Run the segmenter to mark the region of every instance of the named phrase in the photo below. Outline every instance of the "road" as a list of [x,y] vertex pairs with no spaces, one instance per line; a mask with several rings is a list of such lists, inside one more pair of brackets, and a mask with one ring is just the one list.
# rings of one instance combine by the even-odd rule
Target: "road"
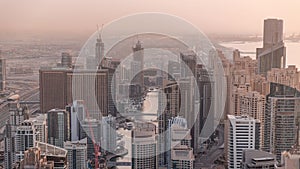
[[212,147],[207,153],[200,156],[196,158],[195,163],[195,168],[199,169],[204,168],[213,168],[214,164],[214,163],[219,157],[223,155],[224,151],[224,149],[218,148],[224,144],[224,126],[221,126],[217,128],[218,134],[218,143],[213,145]]

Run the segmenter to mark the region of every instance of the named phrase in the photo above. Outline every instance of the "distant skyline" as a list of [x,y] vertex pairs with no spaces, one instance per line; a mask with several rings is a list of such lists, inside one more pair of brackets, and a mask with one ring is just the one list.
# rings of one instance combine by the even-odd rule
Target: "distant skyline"
[[286,35],[300,32],[300,24],[299,13],[300,1],[289,0],[285,1],[275,0],[250,0],[246,1],[232,0],[191,0],[187,1],[179,0],[174,0],[170,1],[164,0],[129,0],[125,1],[111,0],[45,0],[0,0],[0,9],[1,13],[0,18],[0,33],[23,33],[27,32],[36,33],[50,33],[60,32],[86,34],[90,34],[96,30],[96,24],[107,24],[113,20],[124,16],[142,12],[160,12],[175,15],[185,19],[195,25],[205,33],[210,34],[254,34],[261,35],[263,28],[263,20],[267,18],[279,18],[284,20],[284,31]]

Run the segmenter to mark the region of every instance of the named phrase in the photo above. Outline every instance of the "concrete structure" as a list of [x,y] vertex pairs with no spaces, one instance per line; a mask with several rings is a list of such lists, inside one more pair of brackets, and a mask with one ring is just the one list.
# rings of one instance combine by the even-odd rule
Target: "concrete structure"
[[143,71],[144,65],[144,49],[142,45],[141,41],[139,41],[133,46],[132,51],[133,49],[133,61],[131,61],[131,84],[139,85],[141,89],[141,92],[140,94],[141,96],[144,91],[144,75]]
[[102,136],[101,141],[101,148],[105,151],[113,153],[115,150],[117,145],[117,141],[116,139],[117,135],[116,130],[116,118],[110,115],[109,115],[102,118],[101,128],[102,128],[101,132]]
[[300,153],[299,142],[297,146],[297,143],[295,147],[294,147],[289,151],[285,151],[282,153],[281,160],[281,164],[282,164],[280,168],[277,169],[296,169],[300,168]]
[[16,161],[20,162],[24,157],[24,152],[35,145],[36,137],[36,131],[32,123],[32,122],[26,120],[20,124],[21,125],[17,127],[15,138],[15,143]]
[[228,142],[227,149],[227,155],[228,169],[239,169],[243,154],[243,150],[248,149],[255,149],[256,144],[259,144],[259,141],[257,141],[257,137],[259,137],[259,133],[256,131],[258,130],[257,125],[258,121],[248,116],[238,116],[228,115],[228,135],[227,140],[228,138],[227,144]]
[[263,48],[257,48],[256,55],[258,62],[258,72],[263,75],[266,76],[268,71],[269,71],[273,68],[285,68],[286,64],[286,49],[283,42],[283,20],[275,19],[268,19],[264,20],[264,27],[263,44]]
[[19,106],[21,105],[17,102],[19,101],[9,102],[9,119],[6,124],[4,134],[4,164],[5,168],[12,168],[12,165],[16,162],[16,158],[15,156],[16,152],[15,145],[15,136],[17,131],[17,127],[21,125],[22,122],[26,119],[28,115],[26,114],[28,113],[26,108]]
[[41,157],[41,152],[40,148],[36,148],[34,147],[25,151],[24,155],[24,159],[20,162],[20,165],[18,169],[30,169],[54,169],[54,161],[47,161],[47,159]]
[[1,57],[1,50],[0,52],[0,91],[4,91],[6,87],[6,60],[2,58]]
[[87,138],[77,141],[71,141],[73,142],[68,141],[64,143],[64,149],[66,149],[68,151],[67,156],[68,165],[69,169],[86,169],[87,167]]
[[166,154],[167,144],[167,132],[169,125],[169,119],[173,119],[171,118],[174,117],[178,116],[178,114],[180,107],[180,96],[179,98],[180,93],[178,84],[175,82],[171,82],[169,83],[164,85],[163,90],[159,91],[158,106],[158,134],[159,132],[158,141],[158,148],[160,153],[159,158],[159,166],[166,166],[167,164]]
[[295,65],[289,65],[287,68],[283,69],[274,68],[269,71],[268,70],[267,77],[267,81],[275,83],[277,83],[292,87],[298,89],[296,90],[300,90],[300,74],[298,70]]
[[[90,118],[95,118],[100,119],[102,115],[107,115],[108,111],[108,70],[99,70],[95,71],[89,70],[80,70],[73,72],[73,69],[63,68],[41,68],[40,71],[40,100],[41,112],[45,113],[50,110],[55,108],[64,109],[67,105],[72,103],[75,100],[83,100],[86,107],[86,109],[89,113]],[[73,86],[74,83],[77,86]]]
[[84,120],[80,122],[79,135],[79,139],[82,139],[87,138],[87,151],[88,159],[94,159],[95,155],[94,156],[95,150],[95,144],[98,145],[100,145],[101,139],[101,121],[99,121],[95,119],[84,119]]
[[177,145],[179,146],[175,146],[171,151],[171,158],[172,162],[171,163],[172,169],[194,169],[194,163],[195,159],[193,153],[193,149],[187,146],[181,145]]
[[148,122],[145,123],[135,123],[134,129],[132,131],[132,169],[140,169],[145,168],[150,169],[154,169],[158,168],[157,157],[157,151],[156,130],[156,126],[153,124]]
[[297,128],[299,116],[298,118],[298,112],[300,112],[300,92],[293,88],[283,85],[275,83],[271,83],[270,89],[271,91],[269,95],[267,96],[267,100],[264,123],[264,141],[262,149],[265,151],[270,152],[276,155],[278,161],[280,162],[281,158],[281,153],[284,151],[289,151],[296,142]]
[[70,104],[70,108],[66,107],[66,111],[68,109],[70,109],[70,114],[71,120],[70,118],[71,135],[71,141],[78,141],[79,139],[80,123],[85,117],[85,112],[84,101],[80,100],[75,100],[71,106]]
[[247,149],[243,151],[243,159],[241,163],[241,169],[275,169],[277,165],[276,156],[270,153],[258,150],[255,150]]
[[188,77],[195,76],[196,74],[197,58],[196,53],[193,51],[185,51],[180,53],[181,63],[180,62],[181,68],[181,77],[185,78]]
[[187,123],[186,119],[179,117],[174,117],[176,118],[169,119],[169,126],[167,132],[168,137],[167,142],[166,153],[165,153],[167,161],[167,166],[169,169],[174,168],[193,168],[194,160],[195,160],[193,152],[192,143],[192,138],[190,132],[190,131],[187,127]]
[[41,158],[46,158],[48,162],[49,161],[53,161],[54,165],[53,169],[66,169],[68,168],[67,159],[67,153],[68,151],[62,148],[49,144],[40,142],[36,142],[35,145],[35,147],[40,149]]
[[53,109],[47,112],[48,136],[48,143],[63,148],[64,144],[64,142],[70,140],[70,113],[63,109]]
[[69,53],[63,52],[62,55],[61,62],[61,66],[67,68],[71,68],[72,66],[72,57]]
[[235,112],[237,116],[243,115],[247,115],[254,118],[255,119],[259,120],[261,122],[260,129],[260,141],[259,145],[255,145],[261,147],[262,147],[264,135],[264,129],[265,109],[265,105],[266,101],[265,100],[265,96],[259,93],[260,92],[252,91],[247,92],[244,90],[239,90],[237,94],[238,98],[237,97],[238,103],[234,104],[235,110],[238,110]]
[[33,125],[36,131],[36,141],[43,142],[47,142],[48,140],[47,136],[48,134],[47,117],[47,115],[45,114],[40,114],[35,117],[30,117],[28,121],[32,122]]

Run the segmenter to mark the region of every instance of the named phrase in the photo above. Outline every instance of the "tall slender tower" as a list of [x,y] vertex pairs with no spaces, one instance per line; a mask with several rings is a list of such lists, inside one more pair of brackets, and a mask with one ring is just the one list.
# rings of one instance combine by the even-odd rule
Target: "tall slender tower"
[[259,126],[257,129],[257,123],[259,123],[259,121],[252,118],[253,117],[245,116],[238,116],[228,115],[228,130],[229,128],[228,137],[227,153],[228,163],[228,169],[239,169],[243,154],[243,150],[248,149],[255,149],[256,144],[260,144],[259,143],[256,138],[259,138],[259,134],[255,131],[259,131]]
[[271,94],[267,95],[264,121],[264,140],[262,150],[275,154],[278,161],[281,162],[281,153],[284,151],[289,151],[296,142],[297,140],[296,136],[299,129],[299,117],[298,112],[300,112],[300,92],[294,88],[280,84],[274,83],[270,83],[270,93]]
[[99,27],[98,30],[98,36],[96,40],[95,52],[96,62],[96,63],[100,64],[100,63],[104,56],[104,42],[102,40],[102,36],[103,24],[100,33],[99,31]]
[[36,131],[34,127],[33,123],[28,120],[26,120],[18,127],[17,128],[15,138],[15,145],[16,157],[16,161],[21,161],[24,157],[24,152],[35,145],[36,137]]
[[266,76],[268,71],[269,71],[273,68],[285,68],[286,64],[286,49],[284,45],[283,38],[283,20],[277,19],[265,19],[264,22],[263,43],[263,48],[257,48],[256,55],[257,55],[258,65],[258,69],[259,73],[264,75]]
[[15,156],[16,152],[15,147],[15,137],[17,129],[17,127],[21,125],[21,124],[24,120],[26,116],[26,109],[22,108],[16,100],[15,102],[13,102],[9,103],[9,112],[10,116],[8,122],[6,123],[5,132],[4,131],[5,137],[4,136],[5,145],[5,149],[4,153],[5,157],[5,168],[12,168],[12,166],[16,161]]
[[141,91],[145,90],[144,89],[144,75],[142,69],[143,71],[144,61],[144,47],[143,49],[142,44],[138,39],[138,42],[134,45],[132,49],[133,49],[133,60],[131,64],[132,79],[133,77],[132,83],[140,86],[142,90]]
[[157,152],[156,131],[156,127],[154,124],[150,123],[135,123],[135,127],[132,131],[132,169],[139,169],[143,168],[148,169],[154,169],[158,168],[157,163],[157,155],[156,150]]
[[53,109],[47,112],[48,136],[48,143],[63,148],[64,144],[64,142],[70,140],[70,123],[69,121],[70,117],[69,112],[65,111],[67,110],[57,109]]

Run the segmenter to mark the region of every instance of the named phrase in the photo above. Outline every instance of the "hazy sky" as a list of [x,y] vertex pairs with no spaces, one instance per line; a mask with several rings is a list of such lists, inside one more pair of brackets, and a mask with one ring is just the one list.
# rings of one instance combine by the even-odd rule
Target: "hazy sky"
[[263,22],[264,18],[273,17],[284,19],[284,29],[287,34],[300,32],[300,0],[204,0],[111,0],[0,0],[0,32],[48,32],[65,31],[78,33],[85,32],[89,33],[95,31],[97,24],[107,23],[122,16],[140,12],[158,12],[169,13],[184,18],[200,28],[206,33],[235,33],[239,34],[246,33],[251,33],[262,34]]

